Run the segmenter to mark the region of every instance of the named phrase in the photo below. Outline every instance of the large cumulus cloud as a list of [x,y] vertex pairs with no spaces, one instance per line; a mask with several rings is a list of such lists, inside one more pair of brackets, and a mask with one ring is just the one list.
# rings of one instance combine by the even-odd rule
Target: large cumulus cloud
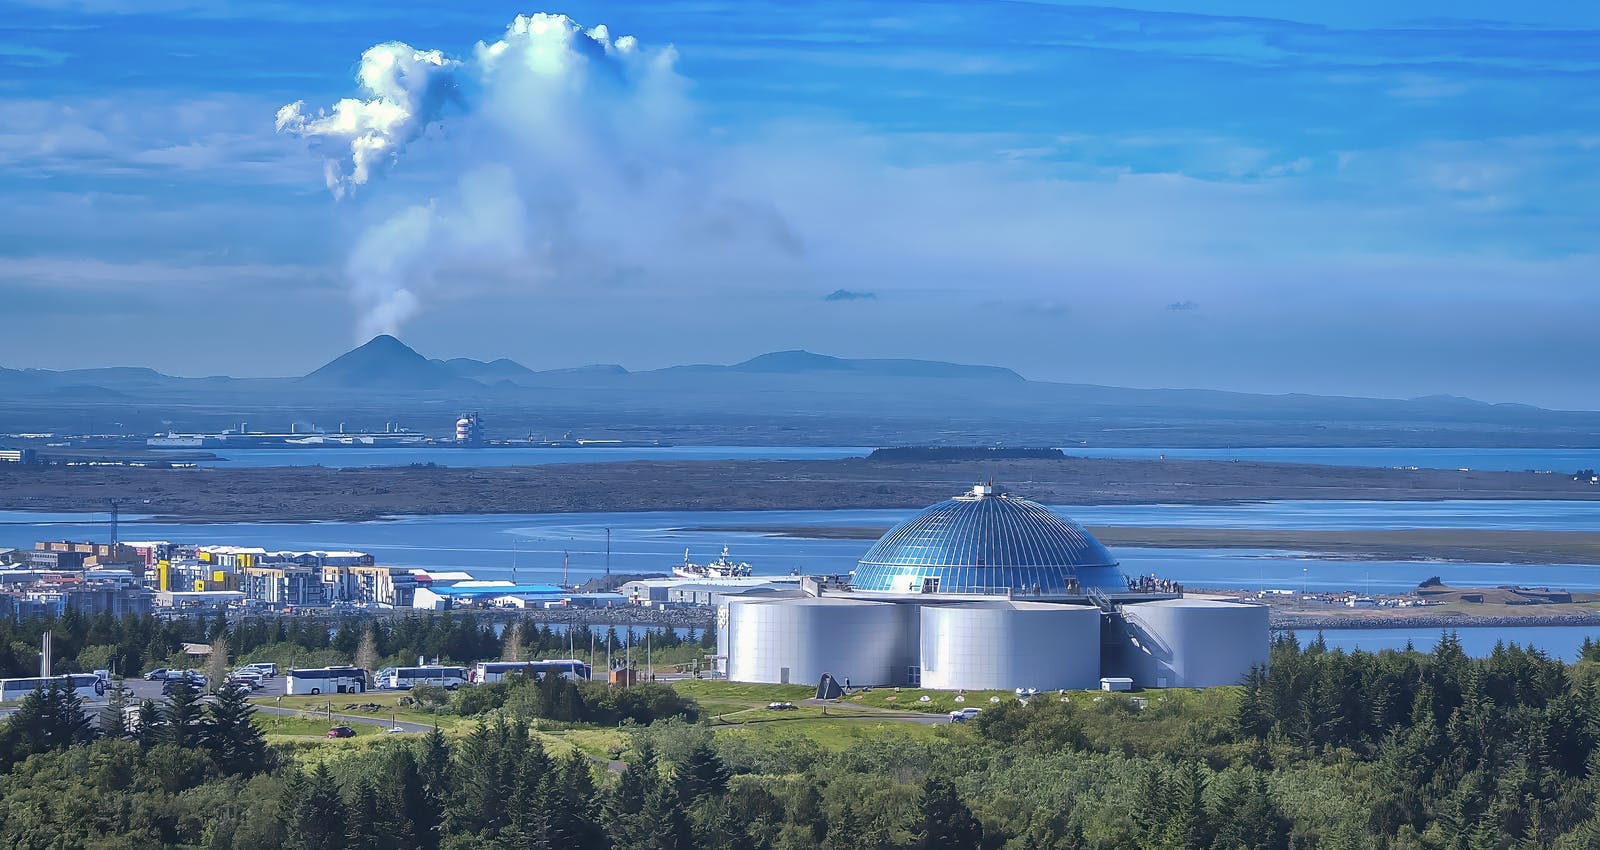
[[[747,255],[793,255],[799,242],[770,204],[739,195],[716,169],[670,47],[646,47],[630,36],[613,38],[604,25],[586,29],[564,15],[518,15],[498,41],[478,43],[465,59],[397,42],[378,44],[363,53],[356,75],[361,94],[312,112],[303,101],[286,105],[276,114],[278,131],[306,138],[324,158],[328,188],[372,221],[354,241],[346,268],[361,320],[360,335],[394,331],[423,307],[429,294],[447,285],[481,288],[618,279],[691,257],[711,268]],[[388,172],[414,168],[400,189],[380,194],[368,186]]]

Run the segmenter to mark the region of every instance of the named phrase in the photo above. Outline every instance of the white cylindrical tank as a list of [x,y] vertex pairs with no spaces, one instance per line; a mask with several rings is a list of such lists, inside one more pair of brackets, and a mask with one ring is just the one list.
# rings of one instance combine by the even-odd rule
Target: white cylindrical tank
[[1238,684],[1253,666],[1267,664],[1269,648],[1269,611],[1264,605],[1187,597],[1126,605],[1122,609],[1132,647],[1124,653],[1131,669],[1119,672],[1132,677],[1140,687],[1204,687]]
[[932,689],[1091,689],[1098,686],[1100,675],[1100,610],[1094,607],[1026,602],[969,602],[946,605],[924,605],[920,617],[921,686]]
[[825,672],[841,683],[848,681],[853,685],[881,685],[904,684],[913,665],[916,606],[824,596],[759,600],[729,600],[726,628],[727,678],[732,681],[768,683],[816,684]]

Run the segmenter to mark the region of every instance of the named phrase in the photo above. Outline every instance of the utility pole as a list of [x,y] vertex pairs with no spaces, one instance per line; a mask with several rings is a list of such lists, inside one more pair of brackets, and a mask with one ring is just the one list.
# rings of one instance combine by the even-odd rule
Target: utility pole
[[568,571],[569,573],[569,554],[568,550],[563,550],[563,577],[562,584],[563,588],[569,587]]
[[606,529],[606,550],[605,575],[609,577],[611,573],[611,530],[608,526]]
[[518,541],[514,536],[513,541],[513,558],[511,570],[511,580],[513,585],[518,584],[517,572]]

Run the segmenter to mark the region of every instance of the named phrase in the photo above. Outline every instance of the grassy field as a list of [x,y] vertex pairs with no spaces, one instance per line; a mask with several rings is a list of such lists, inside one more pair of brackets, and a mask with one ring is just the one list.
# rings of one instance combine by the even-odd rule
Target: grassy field
[[[472,726],[472,720],[443,712],[436,713],[414,707],[400,706],[399,701],[406,696],[403,692],[370,692],[356,695],[284,696],[280,698],[269,697],[252,700],[259,705],[272,708],[295,710],[309,717],[321,716],[317,721],[325,724],[324,733],[328,725],[341,724],[340,714],[370,718],[387,724],[393,722],[421,724],[427,726],[437,725],[447,733]],[[360,730],[362,724],[351,723],[352,727]],[[326,714],[330,711],[334,715],[330,721]]]
[[[399,692],[370,692],[360,695],[289,696],[252,700],[262,706],[301,712],[293,717],[258,711],[254,719],[272,744],[288,745],[302,755],[317,750],[316,758],[330,757],[364,747],[378,745],[379,740],[412,737],[418,733],[388,734],[387,727],[394,722],[438,726],[445,735],[454,737],[467,734],[477,725],[479,719],[398,706],[399,700],[407,695]],[[610,760],[612,752],[626,748],[627,734],[618,729],[596,728],[537,729],[535,733],[553,756],[561,756],[575,749],[597,760]],[[336,725],[348,725],[357,733],[354,738],[326,739],[327,730]],[[350,717],[368,717],[380,724],[350,722]]]
[[927,740],[941,737],[949,729],[949,725],[934,725],[893,720],[870,715],[847,717],[835,716],[831,708],[827,717],[813,716],[791,717],[760,723],[748,723],[714,726],[718,736],[741,737],[758,737],[765,743],[788,738],[805,738],[831,750],[842,750],[862,740],[896,737],[912,740]]
[[[787,737],[804,737],[831,749],[842,749],[859,740],[889,735],[920,739],[930,738],[939,734],[937,726],[894,718],[897,712],[877,707],[846,702],[825,707],[798,704],[814,695],[814,688],[800,685],[774,685],[740,684],[708,680],[695,680],[673,684],[681,693],[694,697],[700,704],[708,722],[719,735],[738,736],[759,736],[764,740]],[[786,710],[773,710],[765,707],[772,702],[789,702],[799,707]]]

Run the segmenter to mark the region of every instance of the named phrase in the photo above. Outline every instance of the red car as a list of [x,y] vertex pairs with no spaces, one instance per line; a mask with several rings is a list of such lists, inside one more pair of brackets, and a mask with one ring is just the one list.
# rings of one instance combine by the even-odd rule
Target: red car
[[343,725],[332,727],[326,734],[326,737],[331,739],[336,738],[348,738],[356,736],[356,731],[351,727]]

